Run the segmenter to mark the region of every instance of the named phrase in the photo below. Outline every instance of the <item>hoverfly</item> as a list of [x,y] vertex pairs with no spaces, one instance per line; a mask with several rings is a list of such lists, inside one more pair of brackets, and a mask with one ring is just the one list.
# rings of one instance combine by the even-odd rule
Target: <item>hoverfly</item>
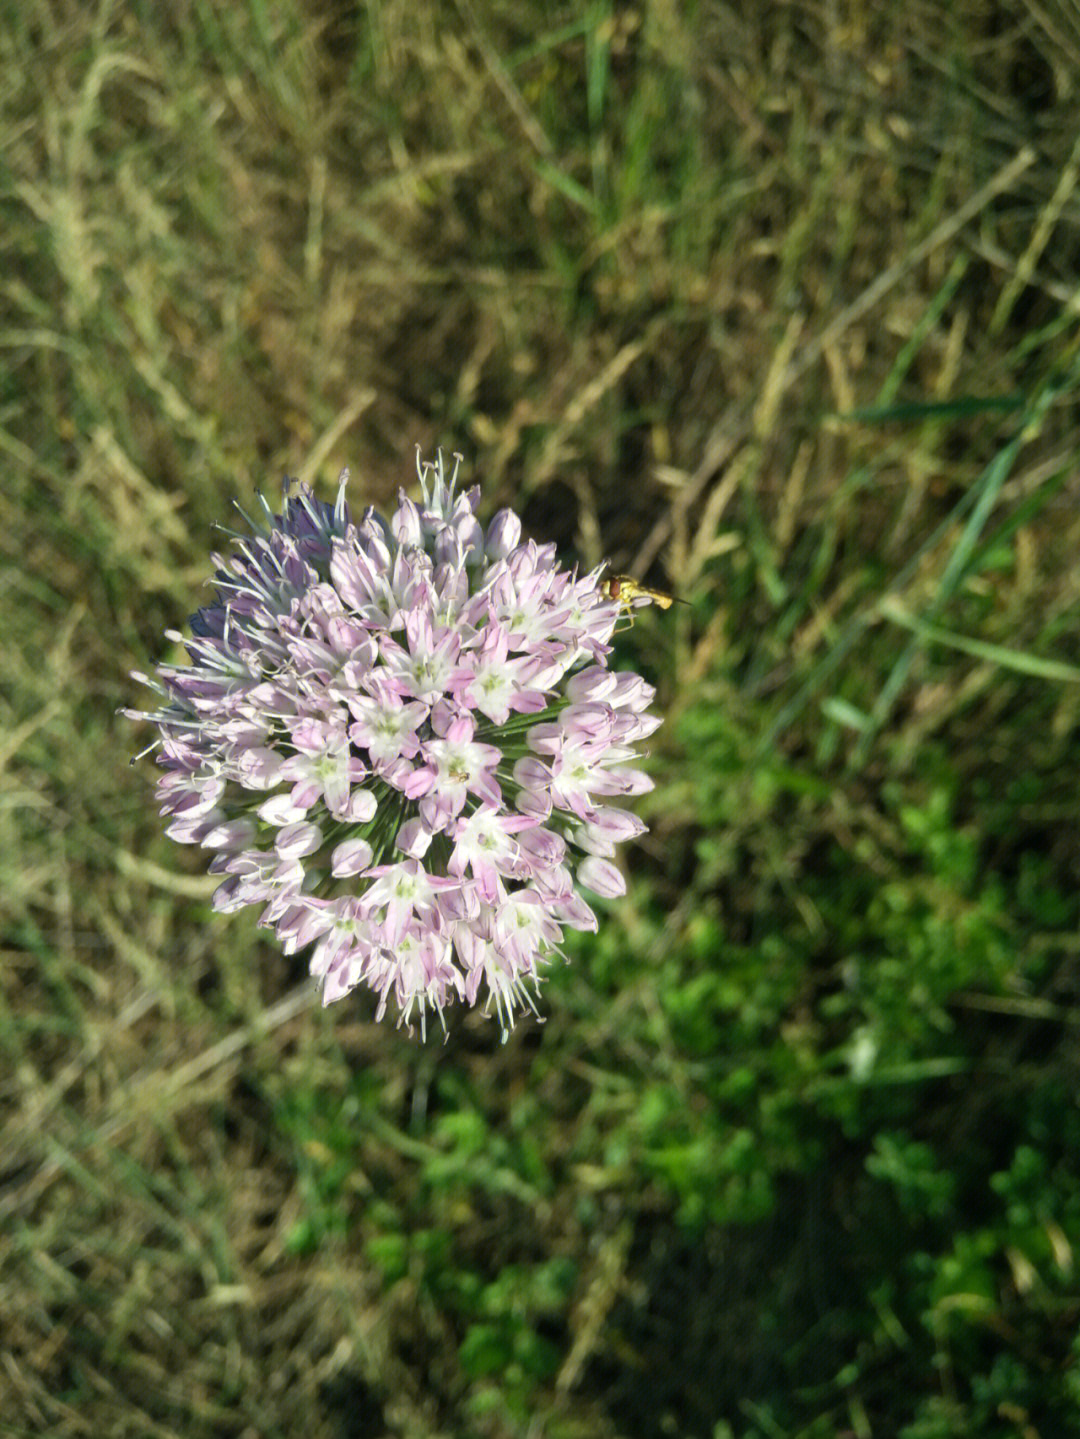
[[609,574],[601,582],[601,588],[606,597],[620,603],[631,624],[634,600],[643,600],[647,603],[655,603],[663,610],[669,610],[674,603],[688,604],[689,602],[678,597],[642,584],[630,576],[621,574]]

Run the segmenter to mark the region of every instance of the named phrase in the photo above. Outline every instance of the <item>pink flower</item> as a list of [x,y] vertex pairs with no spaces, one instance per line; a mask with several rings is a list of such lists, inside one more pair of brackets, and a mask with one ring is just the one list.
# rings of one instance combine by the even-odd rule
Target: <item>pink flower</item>
[[477,520],[478,488],[459,494],[440,457],[418,465],[422,502],[402,496],[389,523],[369,508],[356,523],[348,513],[343,472],[335,504],[322,504],[302,485],[275,516],[260,496],[261,518],[228,558],[215,557],[217,598],[192,617],[187,666],[160,666],[150,683],[163,702],[148,718],[158,729],[159,797],[170,837],[214,851],[209,870],[224,877],[213,902],[223,912],[255,904],[288,953],[312,944],[310,967],[328,1004],[362,985],[376,994],[378,1019],[392,999],[401,1023],[421,1025],[456,1002],[493,1009],[505,1030],[522,1006],[535,1010],[535,991],[567,928],[596,929],[596,919],[577,886],[611,899],[626,890],[614,860],[617,846],[645,828],[632,814],[607,803],[611,795],[643,793],[652,783],[636,766],[637,746],[660,722],[646,710],[653,692],[640,677],[606,668],[619,605],[602,593],[599,570],[584,577],[559,565],[554,546],[522,541],[520,519],[504,509],[484,532]]

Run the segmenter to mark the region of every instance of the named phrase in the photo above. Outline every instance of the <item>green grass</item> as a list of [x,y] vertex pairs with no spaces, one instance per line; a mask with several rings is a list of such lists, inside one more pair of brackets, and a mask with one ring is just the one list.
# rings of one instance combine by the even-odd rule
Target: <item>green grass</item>
[[[18,1436],[521,1436],[530,1439],[926,1439],[1052,1436],[1080,1429],[1080,979],[1080,652],[1079,201],[1075,119],[1080,20],[1070,4],[813,6],[246,3],[83,8],[28,0],[0,26],[0,1434]],[[196,605],[231,503],[300,473],[327,495],[347,462],[354,500],[386,504],[411,474],[414,444],[460,450],[490,509],[512,503],[534,536],[679,592],[691,607],[640,616],[618,657],[653,680],[668,721],[652,743],[649,832],[628,858],[630,889],[544,987],[544,1024],[521,1022],[507,1044],[475,1015],[423,1048],[373,1019],[362,997],[319,1010],[299,959],[282,957],[247,915],[213,916],[199,857],[162,838],[139,734],[115,710],[142,700],[128,670],[150,664]]]

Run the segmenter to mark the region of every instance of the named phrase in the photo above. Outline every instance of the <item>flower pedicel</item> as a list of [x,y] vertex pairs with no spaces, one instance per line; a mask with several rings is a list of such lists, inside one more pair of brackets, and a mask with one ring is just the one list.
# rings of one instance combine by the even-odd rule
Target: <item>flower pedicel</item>
[[608,800],[651,789],[633,748],[661,723],[646,710],[654,691],[638,675],[608,670],[609,641],[623,605],[603,588],[602,569],[581,577],[559,565],[554,546],[522,541],[519,518],[503,509],[485,531],[475,517],[480,488],[456,495],[457,462],[448,479],[442,461],[420,462],[421,505],[401,495],[390,523],[370,508],[354,523],[344,497],[348,472],[342,472],[336,504],[321,503],[303,484],[275,516],[260,495],[263,513],[227,559],[214,555],[216,599],[192,617],[190,639],[169,631],[189,652],[189,666],[159,665],[156,680],[137,673],[164,701],[156,712],[122,711],[158,727],[158,792],[171,838],[216,851],[209,870],[225,877],[213,899],[219,912],[261,904],[261,924],[274,928],[288,954],[313,944],[310,967],[328,1004],[363,983],[379,996],[377,1019],[393,995],[401,1024],[442,1012],[455,999],[494,1008],[505,1033],[519,1004],[532,1007],[541,968],[559,948],[564,928],[596,929],[596,918],[576,887],[614,898],[626,889],[612,858],[616,844],[645,830],[641,820]]

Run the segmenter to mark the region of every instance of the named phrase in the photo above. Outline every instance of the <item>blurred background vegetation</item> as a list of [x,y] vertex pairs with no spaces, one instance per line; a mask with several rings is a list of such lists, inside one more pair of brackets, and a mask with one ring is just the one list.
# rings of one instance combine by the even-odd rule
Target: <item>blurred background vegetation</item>
[[[801,0],[797,3],[245,0],[0,0],[0,1434],[615,1439],[913,1439],[1080,1434],[1079,671],[1080,14],[1074,0]],[[127,673],[164,653],[163,633],[202,603],[215,522],[297,473],[328,497],[347,463],[354,506],[412,484],[415,444],[459,451],[488,508],[515,505],[532,535],[685,595],[689,609],[645,613],[619,641],[619,663],[646,673],[668,718],[652,745],[649,833],[627,858],[630,888],[544,986],[545,1023],[522,1022],[503,1046],[495,1023],[456,1013],[446,1045],[376,1026],[364,997],[319,1010],[301,958],[283,959],[248,915],[212,917],[202,857],[162,839],[140,733],[114,712],[146,698]]]

